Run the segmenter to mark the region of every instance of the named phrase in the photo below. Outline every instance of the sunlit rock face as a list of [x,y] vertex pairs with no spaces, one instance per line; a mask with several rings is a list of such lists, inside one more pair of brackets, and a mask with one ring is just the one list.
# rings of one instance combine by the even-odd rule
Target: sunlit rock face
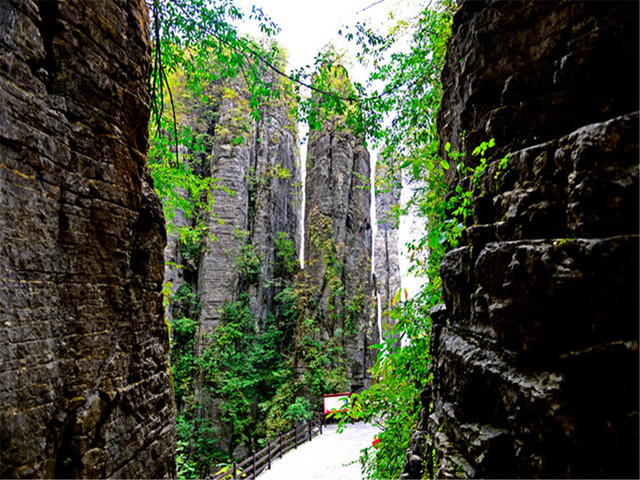
[[369,188],[370,168],[369,154],[362,141],[347,128],[338,126],[337,122],[327,121],[320,130],[310,132],[307,163],[305,227],[305,270],[317,291],[317,303],[322,319],[322,333],[326,338],[340,337],[346,361],[348,377],[352,390],[356,391],[370,384],[371,379],[368,370],[375,362],[375,354],[370,348],[379,338],[377,323],[372,315],[371,280],[371,256],[372,246],[370,212],[370,192]]
[[150,47],[147,9],[143,1],[81,1],[67,2],[4,1],[0,3],[0,235],[0,472],[3,477],[44,478],[162,478],[175,476],[175,445],[173,397],[168,364],[168,333],[163,318],[161,289],[165,235],[161,206],[145,167],[148,140]]
[[[233,81],[225,88],[220,100],[216,123],[211,130],[216,132],[211,153],[211,175],[219,180],[220,189],[213,191],[214,213],[208,218],[207,227],[215,240],[209,240],[198,266],[198,290],[202,304],[200,327],[203,333],[211,334],[219,324],[222,310],[227,302],[234,302],[240,292],[247,292],[250,298],[251,313],[258,319],[266,319],[273,309],[274,296],[278,293],[273,284],[277,250],[276,239],[283,234],[293,242],[295,249],[299,251],[301,196],[298,141],[295,120],[291,117],[288,97],[263,103],[258,120],[253,120],[249,108],[249,93],[241,81]],[[251,250],[260,261],[259,272],[249,279],[238,268],[238,258],[244,245],[250,245]],[[273,75],[268,78],[278,86],[279,79]],[[239,130],[238,125],[250,125],[248,131]]]
[[[443,79],[445,90],[439,117],[441,141],[468,155],[478,143],[494,138],[497,151],[481,180],[462,245],[448,253],[441,268],[447,309],[435,311],[431,342],[433,387],[423,392],[423,413],[407,459],[404,477],[415,478],[426,460],[427,474],[437,477],[638,477],[638,88],[638,5],[622,2],[465,2],[456,14]],[[510,152],[506,173],[498,173],[497,160]],[[453,167],[447,176],[452,189],[459,181]]]

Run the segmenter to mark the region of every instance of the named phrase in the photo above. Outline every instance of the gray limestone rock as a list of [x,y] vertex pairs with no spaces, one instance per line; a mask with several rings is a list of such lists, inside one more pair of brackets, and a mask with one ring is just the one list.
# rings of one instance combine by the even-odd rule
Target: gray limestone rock
[[343,342],[348,369],[349,380],[354,391],[366,386],[371,382],[368,370],[375,362],[375,353],[370,349],[371,345],[378,342],[379,334],[377,326],[371,315],[371,259],[370,192],[368,188],[370,175],[369,155],[359,138],[335,121],[326,123],[320,131],[314,131],[310,134],[307,163],[305,230],[305,269],[318,292],[317,304],[322,316],[324,327],[323,334],[332,337],[338,329],[344,333]]
[[[272,309],[273,298],[276,292],[271,284],[274,277],[276,240],[280,231],[293,241],[297,251],[300,235],[300,187],[299,154],[294,120],[290,116],[285,99],[265,104],[259,121],[253,121],[248,110],[248,93],[238,80],[225,87],[227,94],[223,94],[219,109],[211,161],[211,175],[219,180],[220,189],[213,191],[214,210],[208,221],[208,228],[215,240],[207,240],[205,251],[198,264],[198,291],[202,305],[200,328],[202,334],[211,334],[219,323],[225,303],[235,301],[240,290],[247,292],[251,299],[251,312],[259,319],[265,319]],[[260,261],[259,272],[251,279],[239,272],[237,260],[243,246],[248,245]],[[242,124],[252,125],[248,132],[242,132]]]
[[[200,304],[200,309],[192,308],[189,313],[198,325],[195,354],[202,356],[215,340],[216,330],[222,322],[225,306],[247,297],[257,332],[261,332],[269,315],[274,315],[274,298],[283,287],[282,278],[277,256],[278,239],[286,238],[292,242],[294,255],[297,260],[300,235],[300,170],[295,121],[291,116],[288,96],[262,104],[259,120],[254,119],[250,110],[249,92],[241,79],[227,79],[212,87],[217,93],[217,100],[211,105],[194,107],[183,116],[195,132],[210,134],[212,147],[202,171],[208,171],[219,187],[212,191],[213,206],[205,221],[209,236],[204,240],[201,253],[194,259],[184,257],[179,240],[171,236],[166,255],[181,267],[168,268],[164,276],[173,283],[174,292],[185,282]],[[218,449],[229,453],[238,442],[230,425],[221,420],[224,400],[205,386],[206,381],[200,377],[194,380],[194,397],[197,416],[215,429]],[[197,113],[208,107],[210,123],[206,124]],[[173,223],[188,224],[188,220],[178,214]],[[280,79],[269,78],[278,85]]]

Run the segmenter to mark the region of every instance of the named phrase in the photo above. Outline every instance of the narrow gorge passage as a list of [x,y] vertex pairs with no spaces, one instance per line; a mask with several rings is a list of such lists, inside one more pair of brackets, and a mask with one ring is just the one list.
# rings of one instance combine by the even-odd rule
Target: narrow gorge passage
[[280,459],[274,461],[271,468],[257,477],[261,480],[297,480],[301,479],[312,480],[330,479],[351,480],[358,480],[362,479],[361,466],[358,460],[361,450],[371,445],[379,429],[372,425],[359,422],[348,426],[342,433],[337,433],[337,425],[333,424],[327,425],[323,430],[323,434],[287,453]]

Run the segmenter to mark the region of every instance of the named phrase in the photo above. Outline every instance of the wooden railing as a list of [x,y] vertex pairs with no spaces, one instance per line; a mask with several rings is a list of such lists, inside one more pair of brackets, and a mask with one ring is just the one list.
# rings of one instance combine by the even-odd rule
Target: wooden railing
[[323,422],[323,415],[314,415],[312,420],[276,437],[275,439],[269,441],[266,447],[256,452],[254,452],[245,459],[239,463],[234,462],[229,468],[208,478],[211,480],[236,479],[249,480],[254,479],[267,468],[271,469],[271,461],[277,458],[281,458],[285,453],[308,441],[310,441],[316,436],[322,434]]

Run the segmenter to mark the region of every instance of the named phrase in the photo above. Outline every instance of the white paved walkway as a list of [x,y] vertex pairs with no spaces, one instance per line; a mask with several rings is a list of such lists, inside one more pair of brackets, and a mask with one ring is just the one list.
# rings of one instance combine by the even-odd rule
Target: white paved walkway
[[307,442],[295,449],[288,452],[280,459],[273,461],[271,470],[265,470],[257,479],[262,480],[362,480],[359,458],[360,450],[370,445],[378,431],[376,427],[359,422],[348,426],[341,434],[337,433],[335,424],[327,425],[323,430],[323,434],[313,438],[312,442]]

